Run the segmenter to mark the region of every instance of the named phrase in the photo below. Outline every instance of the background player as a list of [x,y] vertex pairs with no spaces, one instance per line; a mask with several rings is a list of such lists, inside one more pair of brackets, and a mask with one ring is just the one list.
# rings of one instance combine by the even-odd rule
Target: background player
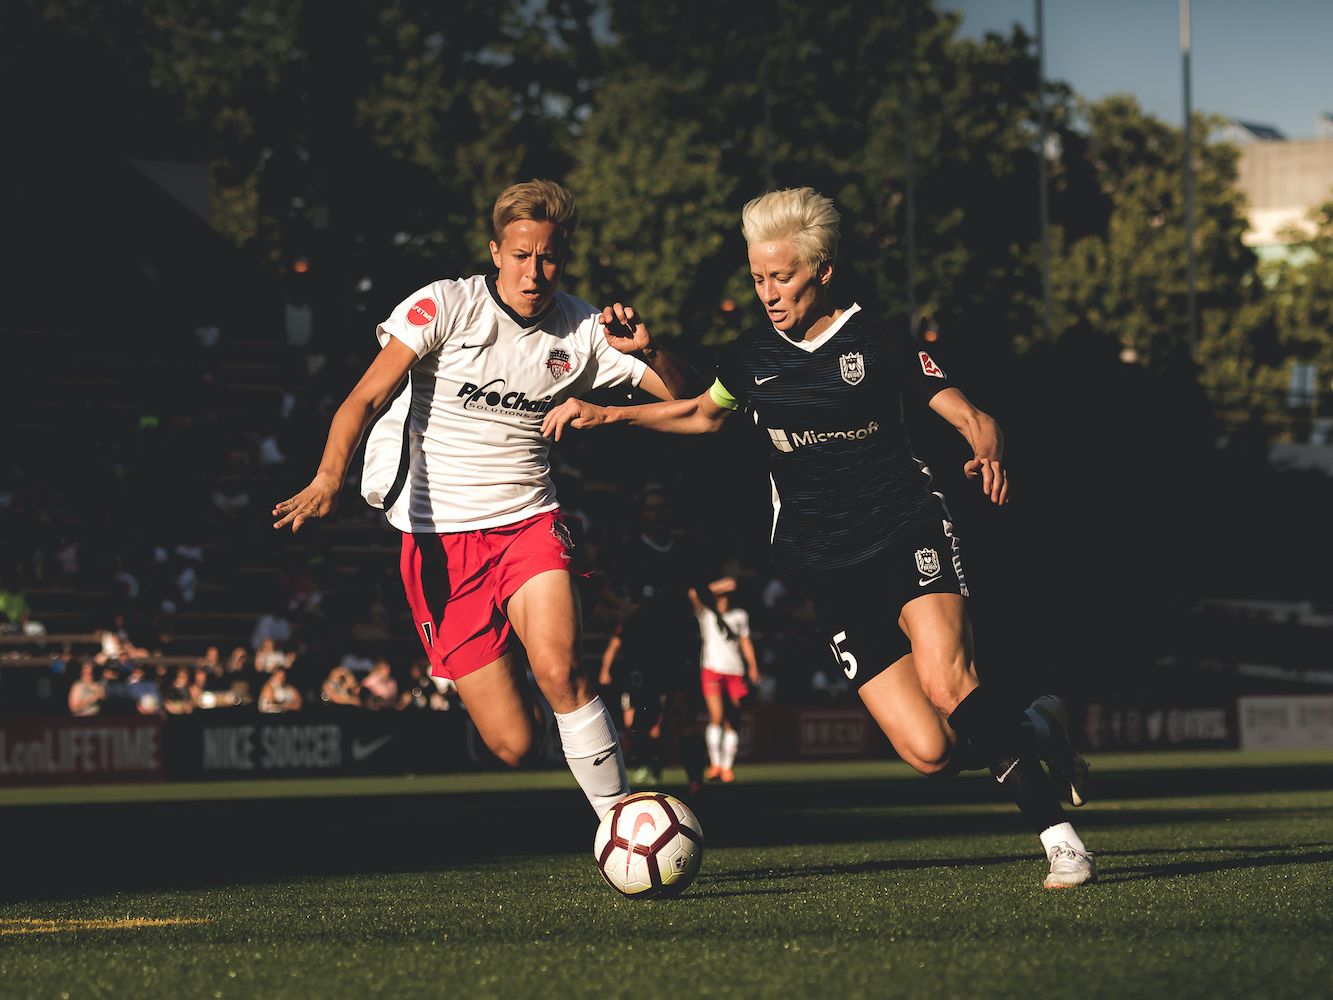
[[1095,862],[1063,812],[1040,761],[1045,756],[1077,805],[1083,801],[1086,766],[1069,745],[1060,701],[1040,698],[1025,713],[977,679],[958,539],[944,504],[910,451],[903,420],[904,401],[921,400],[958,430],[974,452],[963,468],[994,504],[1005,504],[1008,491],[1001,432],[994,420],[971,404],[925,350],[855,304],[836,308],[829,295],[839,236],[839,217],[830,199],[804,188],[770,192],[744,206],[742,224],[754,287],[768,320],[723,348],[712,389],[693,399],[634,407],[597,407],[572,398],[546,415],[542,430],[559,438],[563,428],[623,423],[676,433],[715,432],[730,413],[744,408],[765,433],[774,500],[773,556],[782,568],[807,576],[824,636],[843,671],[900,756],[923,774],[949,774],[976,761],[988,766],[1039,835],[1051,867],[1044,886],[1060,889],[1095,880]]
[[350,459],[372,418],[380,414],[367,443],[362,493],[402,532],[401,569],[409,604],[434,674],[452,679],[485,743],[500,760],[515,766],[538,745],[538,716],[518,658],[509,651],[512,630],[523,644],[535,681],[553,711],[568,765],[599,817],[629,790],[615,726],[579,665],[579,599],[569,571],[572,543],[560,516],[540,423],[544,412],[567,396],[600,387],[634,385],[663,400],[680,396],[685,376],[671,356],[655,347],[643,326],[630,330],[624,309],[600,311],[558,289],[577,221],[574,197],[557,183],[537,180],[511,186],[498,197],[492,214],[494,274],[434,282],[405,299],[376,330],[381,351],[334,415],[318,473],[305,489],[274,507],[275,527],[293,530],[333,512]]
[[725,577],[709,583],[706,595],[691,587],[689,594],[694,607],[701,640],[700,659],[701,690],[709,717],[704,737],[710,764],[704,777],[729,783],[735,780],[734,767],[739,745],[740,704],[750,691],[745,679],[757,686],[760,680],[747,611],[730,605],[737,586],[735,578]]
[[688,594],[692,580],[697,579],[701,557],[687,539],[676,536],[670,499],[659,488],[649,488],[640,503],[640,531],[617,549],[608,571],[609,597],[624,602],[622,618],[603,655],[601,682],[605,686],[618,676],[630,737],[629,754],[637,773],[630,775],[636,783],[659,780],[668,736],[674,735],[692,793],[703,780],[704,750],[697,724],[698,633]]

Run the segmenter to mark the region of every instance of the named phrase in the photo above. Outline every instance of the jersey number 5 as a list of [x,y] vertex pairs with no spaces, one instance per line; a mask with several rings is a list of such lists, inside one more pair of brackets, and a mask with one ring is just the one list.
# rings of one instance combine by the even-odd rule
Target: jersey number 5
[[850,679],[854,679],[857,672],[858,664],[854,655],[850,652],[841,649],[838,644],[846,640],[847,634],[844,630],[834,635],[831,647],[835,655],[844,663],[843,672]]

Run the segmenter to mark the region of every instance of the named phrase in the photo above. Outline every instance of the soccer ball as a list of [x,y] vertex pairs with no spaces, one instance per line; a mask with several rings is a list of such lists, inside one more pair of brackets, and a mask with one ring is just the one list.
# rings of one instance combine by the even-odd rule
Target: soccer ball
[[703,835],[698,819],[687,805],[673,796],[660,792],[643,791],[631,794],[612,807],[602,819],[594,840],[594,856],[602,875],[611,887],[626,896],[641,899],[677,895],[695,879],[703,858]]

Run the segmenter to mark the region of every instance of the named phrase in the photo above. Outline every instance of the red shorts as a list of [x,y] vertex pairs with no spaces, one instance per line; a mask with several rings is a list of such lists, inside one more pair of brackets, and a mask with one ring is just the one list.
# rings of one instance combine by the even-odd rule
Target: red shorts
[[704,666],[701,672],[703,694],[707,696],[720,694],[724,689],[731,701],[738,702],[750,692],[744,675],[719,673]]
[[548,570],[569,571],[573,542],[557,510],[498,527],[463,532],[403,534],[400,567],[408,603],[435,676],[457,679],[499,658],[507,649],[512,628],[505,612],[506,602],[528,579]]

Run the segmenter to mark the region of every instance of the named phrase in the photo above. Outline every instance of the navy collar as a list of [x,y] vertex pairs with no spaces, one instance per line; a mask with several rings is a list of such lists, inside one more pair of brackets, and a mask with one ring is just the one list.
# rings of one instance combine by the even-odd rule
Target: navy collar
[[554,307],[557,293],[553,295],[550,303],[546,309],[536,316],[532,317],[523,317],[511,308],[502,298],[498,290],[497,275],[493,273],[485,276],[485,282],[487,289],[496,305],[510,318],[521,327],[527,329],[537,326],[551,311]]

